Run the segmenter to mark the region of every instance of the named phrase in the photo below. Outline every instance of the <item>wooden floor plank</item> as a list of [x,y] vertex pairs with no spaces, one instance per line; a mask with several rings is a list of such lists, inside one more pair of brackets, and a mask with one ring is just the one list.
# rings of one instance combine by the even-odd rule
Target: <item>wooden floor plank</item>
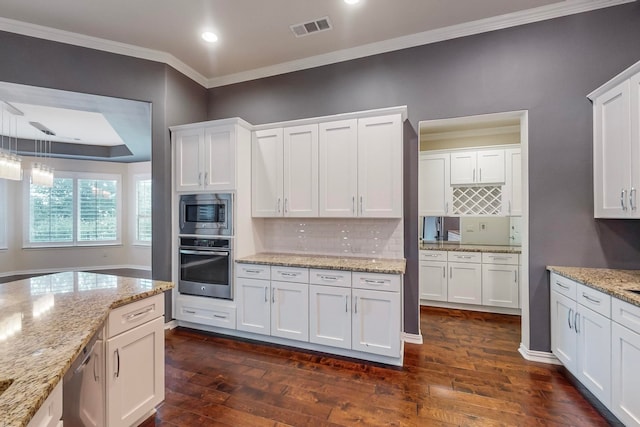
[[400,368],[383,366],[312,352],[236,339],[179,328],[166,332],[166,397],[154,417],[146,420],[143,426],[256,426],[260,427],[297,426],[490,426],[606,426],[606,422],[566,379],[558,366],[525,361],[517,350],[520,343],[520,319],[515,316],[421,307],[421,323],[424,345],[406,344],[404,366]]

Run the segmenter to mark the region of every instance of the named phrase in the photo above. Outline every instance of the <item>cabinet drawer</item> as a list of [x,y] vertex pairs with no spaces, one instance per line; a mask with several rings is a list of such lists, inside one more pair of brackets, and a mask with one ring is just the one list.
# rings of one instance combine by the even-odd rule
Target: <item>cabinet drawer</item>
[[616,298],[612,298],[612,320],[626,327],[639,334],[640,334],[640,307],[626,302]]
[[253,264],[249,264],[237,263],[236,266],[236,277],[259,279],[266,280],[270,279],[270,265]]
[[309,283],[309,268],[289,267],[271,266],[271,280],[274,281],[295,282],[298,283]]
[[392,292],[400,292],[400,275],[374,273],[352,272],[352,288],[378,290]]
[[231,303],[226,303],[216,299],[180,296],[176,300],[176,319],[201,324],[232,329],[236,329],[236,307]]
[[351,287],[352,273],[349,271],[327,270],[311,269],[309,282],[312,284],[321,285],[326,285],[344,287]]
[[570,298],[575,301],[577,293],[577,283],[572,280],[559,275],[555,273],[550,273],[550,285],[551,289],[557,292]]
[[424,250],[419,251],[419,259],[422,261],[446,261],[447,259],[447,251]]
[[581,284],[578,284],[577,291],[577,301],[582,305],[608,318],[611,318],[611,296],[599,291]]
[[106,332],[108,339],[154,319],[164,315],[164,294],[159,294],[154,296],[137,301],[115,309],[109,314]]
[[498,253],[493,253],[487,252],[489,253],[482,253],[482,262],[485,263],[495,264],[514,265],[518,265],[518,258],[519,258],[518,254]]
[[481,263],[482,261],[482,252],[468,252],[452,251],[448,251],[448,261],[458,262]]

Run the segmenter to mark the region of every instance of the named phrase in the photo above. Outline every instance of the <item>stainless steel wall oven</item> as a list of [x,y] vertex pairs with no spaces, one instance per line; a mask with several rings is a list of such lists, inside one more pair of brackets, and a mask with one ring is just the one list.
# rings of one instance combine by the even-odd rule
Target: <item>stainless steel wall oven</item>
[[179,293],[201,296],[229,299],[233,298],[232,285],[232,239],[220,238],[204,238],[180,237],[179,255],[180,273],[178,287]]

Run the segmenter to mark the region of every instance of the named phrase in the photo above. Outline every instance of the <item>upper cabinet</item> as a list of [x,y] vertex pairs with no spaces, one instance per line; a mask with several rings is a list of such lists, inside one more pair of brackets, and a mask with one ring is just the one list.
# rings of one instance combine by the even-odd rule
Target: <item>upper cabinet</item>
[[237,125],[227,121],[199,123],[172,128],[172,138],[175,148],[175,178],[176,192],[203,192],[232,191],[236,189],[236,148],[239,129]]
[[498,150],[464,151],[451,153],[451,185],[480,184],[501,184],[505,182],[505,157],[503,148]]
[[357,217],[402,218],[402,115],[398,113],[386,115],[331,121],[321,121],[283,128],[258,130],[254,132],[252,147],[252,215],[256,217]]
[[520,148],[505,149],[506,171],[506,178],[502,198],[503,214],[506,216],[518,216],[522,215],[522,157]]
[[421,153],[419,161],[419,216],[448,216],[452,207],[452,195],[450,181],[450,153],[431,154]]
[[593,146],[594,150],[594,217],[599,218],[640,218],[637,193],[640,183],[640,61],[589,95],[593,102],[594,128]]

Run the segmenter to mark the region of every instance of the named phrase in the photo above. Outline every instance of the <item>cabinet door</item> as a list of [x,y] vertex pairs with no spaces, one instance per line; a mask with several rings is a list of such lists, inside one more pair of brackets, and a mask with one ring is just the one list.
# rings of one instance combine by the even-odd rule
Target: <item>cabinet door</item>
[[204,151],[205,163],[203,184],[206,190],[217,191],[229,191],[235,189],[235,166],[236,162],[235,149],[235,126],[230,125],[228,126],[220,126],[205,129],[204,142]]
[[319,124],[319,217],[356,217],[357,179],[358,144],[357,119],[347,120]]
[[637,366],[640,359],[640,334],[624,327],[612,321],[612,399],[610,408],[616,417],[626,425],[640,425],[640,371]]
[[468,184],[474,184],[476,181],[476,173],[477,151],[466,151],[464,152],[455,152],[451,153],[451,174],[450,181],[451,185]]
[[505,150],[506,164],[506,178],[503,195],[503,213],[507,216],[518,216],[522,215],[522,163],[521,148],[509,149]]
[[265,130],[255,131],[252,140],[252,217],[275,217],[283,215],[283,138],[282,128]]
[[304,283],[279,282],[275,281],[271,283],[272,300],[271,319],[271,335],[301,341],[309,341],[309,313],[308,309],[309,285]]
[[351,349],[351,312],[350,308],[351,304],[351,288],[330,286],[309,285],[309,331],[310,329],[309,341],[313,343],[348,349]]
[[376,291],[361,289],[352,289],[353,308],[352,329],[352,349],[360,351],[394,357],[398,357],[400,353],[400,337],[401,329],[400,318],[401,314],[400,301],[400,294],[395,292]]
[[595,218],[623,218],[628,217],[629,208],[628,199],[631,181],[630,172],[632,158],[630,134],[631,125],[630,114],[630,81],[625,81],[597,98],[594,102],[594,212]]
[[318,125],[313,125],[300,126],[285,128],[283,132],[284,148],[283,190],[284,202],[284,216],[295,217],[313,217],[318,216]]
[[637,207],[640,200],[637,193],[640,189],[640,73],[633,76],[630,80],[630,92],[631,113],[630,117],[631,131],[630,150],[631,150],[630,191],[629,207],[631,217],[636,218],[640,218],[640,209]]
[[175,137],[176,173],[176,191],[197,191],[202,189],[203,181],[204,135],[204,129],[193,129],[183,130],[176,132]]
[[424,216],[444,216],[448,214],[451,206],[452,196],[450,181],[450,156],[448,152],[441,154],[421,154],[419,162],[419,215]]
[[420,299],[426,300],[445,301],[448,299],[447,292],[448,283],[446,269],[447,271],[447,262],[443,261],[420,261],[419,279]]
[[605,406],[609,407],[611,400],[611,320],[600,314],[578,304],[578,316],[576,324],[578,334],[577,365],[578,370],[577,375],[578,380],[592,392]]
[[164,319],[160,317],[149,322],[109,339],[107,343],[106,361],[107,391],[106,411],[107,415],[106,425],[111,427],[130,426],[151,410],[164,399]]
[[453,302],[467,304],[474,304],[478,305],[482,304],[481,264],[467,263],[462,263],[448,262],[449,273],[448,286],[448,301]]
[[79,396],[65,401],[64,408],[63,419],[66,424],[72,426],[97,427],[101,427],[105,425],[105,380],[104,371],[105,367],[104,354],[104,340],[98,339],[95,343],[88,358],[77,369],[73,376],[65,378],[64,387],[68,387],[74,390],[82,390]]
[[504,149],[498,149],[494,150],[482,150],[477,153],[477,170],[476,182],[482,184],[499,184],[505,182],[505,153]]
[[577,371],[576,357],[577,353],[577,335],[575,331],[576,310],[577,306],[575,301],[553,290],[550,297],[551,309],[551,351],[570,372],[575,375]]
[[518,266],[514,265],[482,264],[482,305],[512,308],[519,308],[519,287]]
[[402,171],[402,134],[401,115],[393,115],[360,119],[358,121],[358,187],[359,195],[357,200],[359,216],[366,217],[393,218],[402,218],[402,200],[403,178]]
[[263,280],[243,278],[236,278],[236,287],[237,317],[236,326],[238,330],[256,333],[266,335],[270,335],[270,305],[269,301],[270,295],[270,282],[267,280]]

